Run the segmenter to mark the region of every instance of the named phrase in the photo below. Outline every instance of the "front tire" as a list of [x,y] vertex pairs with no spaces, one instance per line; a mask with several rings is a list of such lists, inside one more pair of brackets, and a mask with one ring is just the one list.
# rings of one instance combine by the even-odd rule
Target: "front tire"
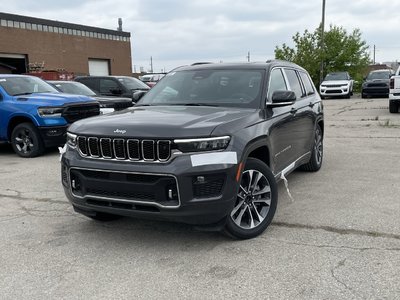
[[301,166],[300,168],[305,171],[314,172],[318,171],[321,167],[322,166],[323,154],[323,135],[321,127],[317,124],[315,130],[314,141],[311,156],[309,162]]
[[11,143],[12,147],[16,154],[22,157],[26,158],[30,158],[38,156],[42,154],[45,150],[42,139],[38,130],[32,123],[25,122],[27,123],[22,123],[16,126],[13,130],[11,136]]
[[227,234],[235,238],[242,239],[247,239],[255,237],[262,233],[268,227],[272,220],[276,210],[278,198],[277,184],[273,174],[265,163],[255,158],[249,158],[246,163],[242,175],[236,201],[232,210],[227,219],[225,230]]
[[393,101],[389,101],[389,112],[392,113],[398,113],[399,107],[398,103],[397,103]]

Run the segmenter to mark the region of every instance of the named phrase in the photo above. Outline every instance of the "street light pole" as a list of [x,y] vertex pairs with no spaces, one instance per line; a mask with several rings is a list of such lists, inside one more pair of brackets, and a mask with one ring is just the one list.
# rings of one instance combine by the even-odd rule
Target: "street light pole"
[[321,55],[320,74],[320,82],[321,84],[323,80],[324,68],[324,61],[323,57],[324,51],[324,34],[325,16],[325,4],[326,0],[323,0],[322,3],[322,13],[321,32],[321,40],[320,49]]

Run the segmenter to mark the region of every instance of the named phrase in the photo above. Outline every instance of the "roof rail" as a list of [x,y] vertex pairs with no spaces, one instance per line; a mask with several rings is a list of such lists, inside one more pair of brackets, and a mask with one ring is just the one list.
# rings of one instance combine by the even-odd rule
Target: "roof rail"
[[190,65],[193,66],[207,64],[212,64],[212,62],[196,62]]

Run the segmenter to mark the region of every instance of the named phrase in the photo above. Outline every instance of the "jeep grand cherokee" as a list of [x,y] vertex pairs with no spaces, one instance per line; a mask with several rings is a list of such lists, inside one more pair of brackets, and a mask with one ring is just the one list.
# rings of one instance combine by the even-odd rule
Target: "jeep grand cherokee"
[[142,98],[136,106],[127,110],[74,123],[69,129],[67,147],[62,157],[62,182],[66,195],[76,211],[97,220],[108,220],[120,216],[133,216],[213,226],[237,238],[252,238],[263,232],[271,222],[277,206],[278,194],[276,182],[298,167],[312,172],[321,168],[323,153],[323,109],[321,100],[307,72],[296,64],[280,61],[269,61],[265,63],[228,64],[198,64],[179,68],[171,72]]

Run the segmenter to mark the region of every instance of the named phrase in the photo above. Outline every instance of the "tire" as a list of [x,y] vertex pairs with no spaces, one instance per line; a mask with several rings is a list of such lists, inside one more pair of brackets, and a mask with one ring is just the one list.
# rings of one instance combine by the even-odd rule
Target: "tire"
[[11,136],[11,143],[12,147],[16,154],[22,157],[26,158],[30,158],[35,157],[40,155],[44,152],[45,148],[42,139],[38,130],[32,123],[26,123],[22,123],[16,126],[13,130]]
[[323,159],[323,137],[321,127],[317,124],[316,126],[313,146],[310,159],[309,162],[301,166],[300,169],[310,172],[315,172],[319,170],[321,168]]
[[366,94],[362,92],[361,95],[362,100],[363,99],[367,98]]
[[254,158],[249,158],[246,163],[242,174],[237,197],[233,208],[231,212],[228,216],[224,230],[229,236],[239,239],[247,239],[255,237],[264,232],[271,222],[274,216],[276,210],[278,198],[278,193],[276,181],[273,174],[267,165],[263,162]]
[[96,215],[87,216],[90,218],[96,221],[105,222],[113,221],[122,218],[122,216],[111,214],[99,212],[97,212]]
[[389,101],[389,112],[392,113],[398,113],[399,107],[398,103],[397,103],[393,101]]

